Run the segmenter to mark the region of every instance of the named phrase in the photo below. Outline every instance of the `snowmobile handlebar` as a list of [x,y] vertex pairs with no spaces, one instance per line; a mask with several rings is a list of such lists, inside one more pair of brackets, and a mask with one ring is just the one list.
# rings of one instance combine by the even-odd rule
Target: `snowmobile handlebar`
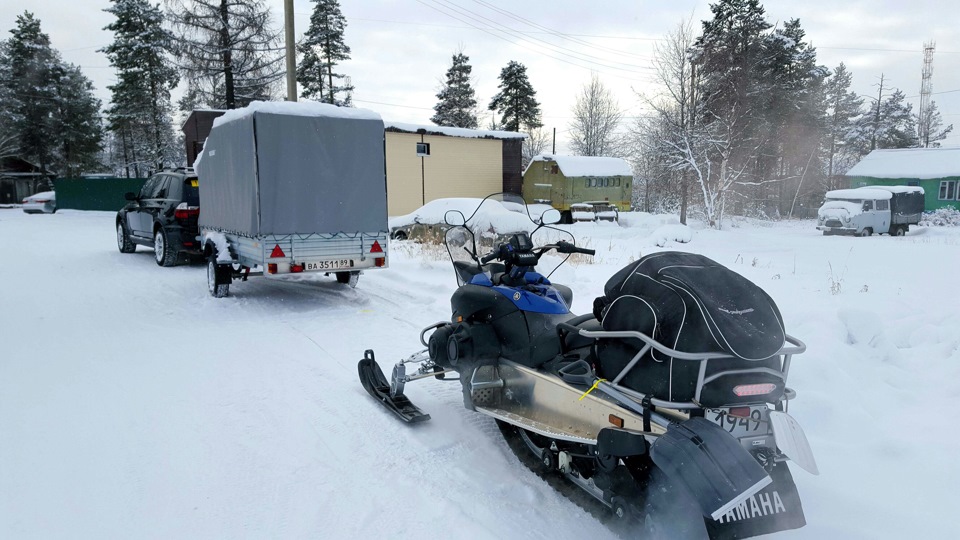
[[547,245],[534,249],[518,249],[513,245],[509,243],[500,244],[497,249],[480,258],[481,264],[486,264],[495,259],[508,263],[515,266],[535,266],[542,255],[552,249],[560,253],[567,254],[579,253],[594,256],[596,251],[592,249],[580,248],[569,242],[561,240],[555,244]]

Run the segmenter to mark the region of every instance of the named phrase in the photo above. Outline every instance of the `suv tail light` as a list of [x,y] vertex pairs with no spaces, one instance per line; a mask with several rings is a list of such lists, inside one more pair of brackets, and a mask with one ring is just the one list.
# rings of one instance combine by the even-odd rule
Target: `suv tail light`
[[188,206],[186,202],[182,202],[176,208],[174,212],[174,217],[177,219],[187,219],[199,215],[199,207],[192,206]]

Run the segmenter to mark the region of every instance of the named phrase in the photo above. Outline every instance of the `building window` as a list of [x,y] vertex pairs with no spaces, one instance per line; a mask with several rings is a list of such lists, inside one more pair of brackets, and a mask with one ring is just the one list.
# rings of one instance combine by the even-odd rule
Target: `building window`
[[559,173],[559,169],[558,165],[552,165],[551,168],[550,173],[553,174],[557,174]]
[[430,143],[418,142],[416,146],[417,157],[424,157],[430,155]]
[[956,196],[956,181],[952,180],[948,181],[940,181],[939,200],[953,200]]
[[885,200],[878,200],[876,203],[876,209],[879,210],[884,211],[889,210],[889,201]]

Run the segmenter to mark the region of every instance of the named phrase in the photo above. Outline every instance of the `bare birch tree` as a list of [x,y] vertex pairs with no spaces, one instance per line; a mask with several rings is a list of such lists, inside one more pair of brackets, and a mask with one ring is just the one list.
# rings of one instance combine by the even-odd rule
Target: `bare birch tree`
[[616,131],[623,116],[618,103],[610,90],[603,85],[596,73],[582,89],[573,108],[574,119],[570,125],[571,147],[575,154],[585,156],[611,156],[620,154],[620,142]]

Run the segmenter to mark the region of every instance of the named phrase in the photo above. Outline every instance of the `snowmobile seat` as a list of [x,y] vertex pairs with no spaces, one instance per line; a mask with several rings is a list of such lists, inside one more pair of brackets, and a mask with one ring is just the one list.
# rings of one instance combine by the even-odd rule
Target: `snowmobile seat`
[[[564,350],[571,351],[587,348],[594,344],[595,340],[591,338],[584,337],[574,332],[567,332],[564,336]],[[600,321],[596,319],[592,313],[575,317],[565,322],[572,326],[589,331],[599,331],[603,330]]]

